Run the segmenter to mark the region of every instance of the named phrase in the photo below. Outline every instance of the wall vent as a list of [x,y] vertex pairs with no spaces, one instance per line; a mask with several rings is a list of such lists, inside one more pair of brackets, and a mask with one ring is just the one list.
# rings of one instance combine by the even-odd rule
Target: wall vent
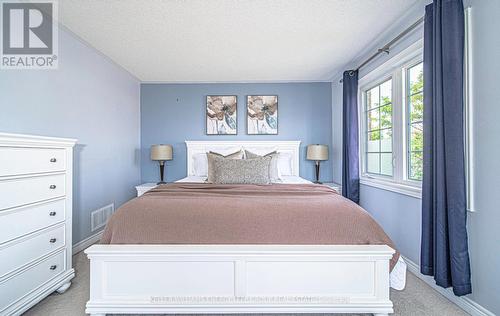
[[114,212],[114,203],[113,203],[92,212],[91,215],[91,231],[95,231],[105,226],[108,220]]

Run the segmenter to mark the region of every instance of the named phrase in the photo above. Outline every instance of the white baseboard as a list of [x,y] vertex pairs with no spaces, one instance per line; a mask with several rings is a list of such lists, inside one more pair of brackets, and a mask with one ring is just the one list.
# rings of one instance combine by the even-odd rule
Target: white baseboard
[[435,290],[448,299],[454,303],[466,312],[474,316],[495,316],[495,314],[488,310],[471,299],[467,297],[463,296],[455,296],[452,290],[449,288],[446,289],[436,285],[435,281],[432,277],[421,274],[420,271],[419,265],[404,256],[402,256],[407,265],[409,271],[425,282]]
[[100,240],[103,233],[103,230],[100,231],[92,235],[73,245],[73,255],[79,252],[84,250],[90,246],[96,243]]

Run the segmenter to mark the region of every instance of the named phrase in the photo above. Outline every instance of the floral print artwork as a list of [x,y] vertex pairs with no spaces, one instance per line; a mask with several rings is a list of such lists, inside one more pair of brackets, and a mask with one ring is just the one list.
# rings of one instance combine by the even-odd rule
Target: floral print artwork
[[278,96],[247,96],[247,134],[278,134]]
[[237,135],[237,96],[207,96],[206,105],[206,131],[207,135],[217,135],[228,134]]

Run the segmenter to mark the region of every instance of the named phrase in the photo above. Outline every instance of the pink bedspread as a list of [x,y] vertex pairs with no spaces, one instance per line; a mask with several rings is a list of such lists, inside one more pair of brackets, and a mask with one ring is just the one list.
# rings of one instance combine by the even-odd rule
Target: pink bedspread
[[[223,185],[192,183],[176,183],[159,186],[128,202],[118,209],[109,221],[100,243],[109,244],[385,244],[395,249],[393,243],[383,230],[366,211],[327,186],[312,184],[235,185]],[[400,255],[396,252],[391,261],[391,271]]]

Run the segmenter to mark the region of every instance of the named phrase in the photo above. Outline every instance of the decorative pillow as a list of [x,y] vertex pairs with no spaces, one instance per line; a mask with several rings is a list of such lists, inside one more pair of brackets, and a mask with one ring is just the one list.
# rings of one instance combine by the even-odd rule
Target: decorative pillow
[[[206,153],[199,153],[193,155],[193,163],[192,170],[195,176],[203,177],[207,177],[208,173],[208,161]],[[211,151],[220,155],[229,155],[239,151],[241,151],[241,147],[236,147],[227,147],[217,148],[217,150]]]
[[225,156],[238,152],[242,150],[241,146],[228,146],[224,147],[218,146],[212,146],[214,147],[210,147],[206,148],[206,152],[212,152]]
[[245,153],[241,150],[238,151],[231,154],[225,155],[224,155],[214,152],[211,151],[206,154],[207,158],[207,182],[212,183],[213,183],[215,169],[214,171],[214,158],[217,157],[221,158],[225,158],[229,160],[237,159],[242,160]]
[[262,157],[268,157],[268,156],[272,158],[271,160],[269,172],[271,182],[280,182],[281,179],[280,174],[278,167],[278,164],[279,154],[277,151],[273,151],[268,153],[264,155],[259,155],[251,152],[247,150],[245,150],[245,155],[246,159],[252,159]]
[[272,158],[269,156],[250,159],[228,159],[221,157],[215,156],[213,157],[214,171],[213,183],[220,184],[267,184],[271,183],[269,175],[269,170]]
[[264,156],[267,154],[278,151],[278,148],[275,146],[271,146],[273,147],[247,147],[245,148],[245,152],[250,152],[256,155],[263,156]]

